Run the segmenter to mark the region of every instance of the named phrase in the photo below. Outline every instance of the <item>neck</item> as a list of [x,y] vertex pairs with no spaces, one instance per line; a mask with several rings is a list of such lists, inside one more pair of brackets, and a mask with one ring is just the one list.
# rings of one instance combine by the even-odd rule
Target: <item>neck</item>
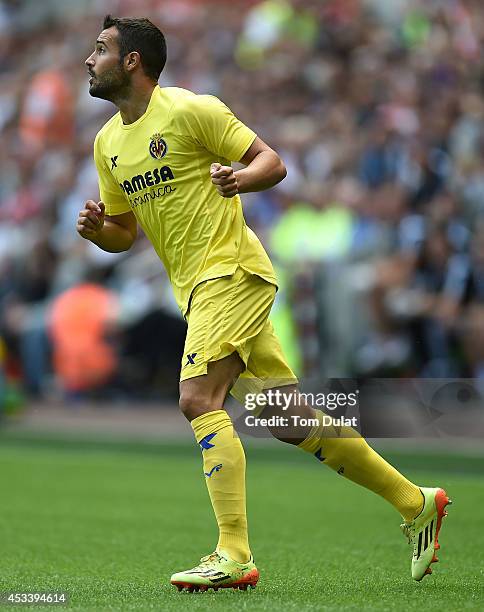
[[114,102],[119,109],[123,123],[126,125],[133,123],[139,119],[146,111],[150,101],[155,85],[151,83],[144,86],[133,87],[122,96]]

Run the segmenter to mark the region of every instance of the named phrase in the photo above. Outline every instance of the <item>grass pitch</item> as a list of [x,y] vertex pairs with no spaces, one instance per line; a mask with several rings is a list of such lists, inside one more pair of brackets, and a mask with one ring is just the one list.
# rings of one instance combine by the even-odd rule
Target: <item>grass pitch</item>
[[[351,484],[302,453],[282,445],[272,450],[248,449],[248,501],[252,547],[262,578],[256,590],[244,592],[229,590],[199,594],[178,593],[169,583],[170,573],[196,564],[199,557],[212,551],[216,540],[216,529],[202,475],[199,451],[193,444],[174,444],[146,449],[128,446],[69,443],[43,444],[0,438],[0,591],[68,591],[72,610],[198,610],[202,611],[349,610],[484,610],[484,482],[481,465],[464,458],[446,461],[455,471],[442,471],[440,460],[413,458],[413,465],[425,466],[425,471],[405,470],[420,484],[445,486],[454,500],[440,536],[442,548],[433,575],[416,584],[410,577],[410,549],[399,530],[399,516],[379,497]],[[53,607],[35,606],[36,611]]]

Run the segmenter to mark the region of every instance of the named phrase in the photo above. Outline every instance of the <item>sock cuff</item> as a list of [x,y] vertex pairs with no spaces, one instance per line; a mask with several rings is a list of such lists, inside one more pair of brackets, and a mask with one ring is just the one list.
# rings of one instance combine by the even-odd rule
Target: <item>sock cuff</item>
[[198,443],[209,434],[215,433],[227,427],[233,427],[233,425],[230,417],[225,410],[217,410],[205,413],[196,418],[191,421],[191,425],[196,439]]
[[301,449],[313,454],[318,450],[321,444],[322,432],[322,418],[324,413],[320,410],[314,409],[315,415],[318,419],[318,425],[314,425],[311,429],[308,435],[298,446]]

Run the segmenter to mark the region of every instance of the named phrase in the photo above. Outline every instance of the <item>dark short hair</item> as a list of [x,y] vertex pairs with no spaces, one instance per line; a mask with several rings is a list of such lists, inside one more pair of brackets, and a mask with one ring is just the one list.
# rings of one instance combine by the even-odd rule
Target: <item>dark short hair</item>
[[166,43],[163,33],[151,21],[146,18],[116,18],[106,14],[103,25],[103,30],[115,26],[119,33],[118,40],[121,62],[128,53],[135,51],[140,54],[142,67],[146,75],[157,82],[165,65],[167,56]]

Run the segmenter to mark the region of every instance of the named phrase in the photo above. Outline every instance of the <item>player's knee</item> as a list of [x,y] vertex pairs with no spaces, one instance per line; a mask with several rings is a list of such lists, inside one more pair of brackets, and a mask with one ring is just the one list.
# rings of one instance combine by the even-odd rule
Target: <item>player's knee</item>
[[201,415],[214,410],[213,401],[209,398],[202,394],[193,392],[194,391],[182,391],[180,395],[179,404],[180,409],[186,418],[191,421]]
[[282,442],[292,445],[297,445],[301,443],[305,438],[302,436],[295,434],[294,433],[292,437],[288,435],[287,429],[272,427],[268,427],[270,432],[273,437]]

